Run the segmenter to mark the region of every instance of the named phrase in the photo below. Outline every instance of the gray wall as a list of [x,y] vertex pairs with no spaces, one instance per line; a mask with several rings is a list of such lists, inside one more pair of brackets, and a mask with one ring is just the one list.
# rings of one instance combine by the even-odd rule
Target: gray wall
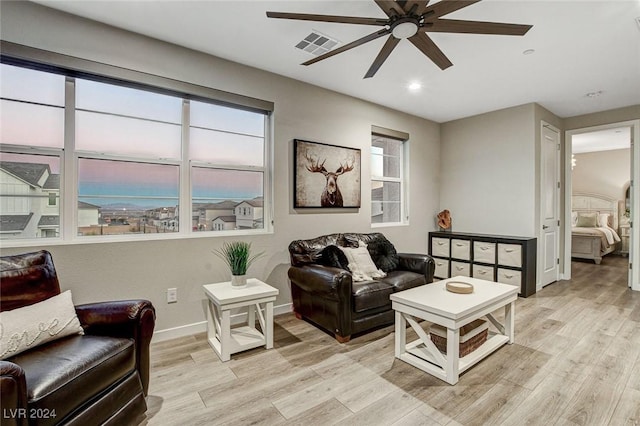
[[535,236],[536,200],[536,127],[534,121],[534,103],[501,110],[453,121],[442,124],[442,150],[440,208],[451,210],[452,226],[454,231],[521,236]]
[[[372,125],[410,133],[410,225],[374,229],[383,232],[403,252],[426,252],[427,233],[434,228],[433,219],[439,206],[438,192],[440,145],[439,124],[303,83],[76,17],[31,3],[21,2],[2,2],[1,38],[16,43],[163,76],[274,102],[274,199],[274,234],[248,238],[257,250],[267,250],[268,255],[253,266],[250,273],[278,288],[280,293],[275,305],[290,304],[290,292],[286,274],[289,261],[287,247],[293,239],[308,238],[331,232],[370,232],[370,146]],[[220,246],[223,239],[212,237],[173,240],[90,244],[52,245],[2,249],[2,254],[11,254],[44,247],[52,251],[63,289],[72,289],[75,303],[103,300],[140,297],[150,299],[158,310],[157,331],[205,321],[204,298],[201,286],[206,283],[228,280],[230,276],[211,250]],[[321,213],[292,210],[292,141],[294,137],[362,149],[362,208],[343,212]],[[179,302],[171,305],[166,304],[165,290],[170,287],[178,287]]]

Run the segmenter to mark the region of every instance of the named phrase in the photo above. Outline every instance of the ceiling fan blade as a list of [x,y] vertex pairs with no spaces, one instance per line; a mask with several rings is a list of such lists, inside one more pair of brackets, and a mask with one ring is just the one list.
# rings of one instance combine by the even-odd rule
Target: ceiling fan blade
[[443,70],[453,65],[451,62],[425,32],[419,32],[415,35],[408,38],[408,40],[434,62],[439,67]]
[[424,18],[434,19],[439,17],[453,12],[477,3],[482,0],[442,0],[430,6],[425,9],[425,13],[430,13]]
[[401,16],[405,14],[403,9],[396,1],[392,0],[375,0],[376,4],[383,10],[388,17]]
[[429,1],[427,0],[418,1],[416,0],[409,0],[404,3],[403,8],[406,13],[410,13],[415,6],[414,14],[419,16],[426,12]]
[[439,19],[432,23],[425,23],[424,30],[428,32],[464,33],[483,34],[508,35],[521,36],[527,33],[532,27],[532,25],[501,23],[462,20]]
[[391,33],[391,29],[382,29],[382,30],[368,35],[357,40],[347,44],[323,54],[303,63],[302,65],[310,65],[330,57],[351,49],[383,36]]
[[301,20],[323,22],[343,23],[350,24],[372,25],[383,26],[387,24],[387,20],[377,18],[355,17],[328,15],[306,14],[294,13],[272,12],[267,12],[267,17],[272,18],[286,19]]
[[393,50],[397,45],[401,39],[396,38],[392,35],[390,35],[378,55],[375,59],[373,63],[367,72],[364,78],[368,78],[373,77]]

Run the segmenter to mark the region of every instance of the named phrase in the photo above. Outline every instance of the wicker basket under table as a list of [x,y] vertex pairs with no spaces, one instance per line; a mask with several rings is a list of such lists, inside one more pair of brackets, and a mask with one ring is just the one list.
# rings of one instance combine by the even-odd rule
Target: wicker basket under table
[[[483,344],[487,340],[488,334],[488,325],[485,320],[477,319],[466,325],[460,329],[460,333],[459,356],[462,357],[472,352]],[[447,329],[444,327],[437,324],[432,324],[429,331],[431,339],[434,344],[441,352],[446,353],[447,345]]]

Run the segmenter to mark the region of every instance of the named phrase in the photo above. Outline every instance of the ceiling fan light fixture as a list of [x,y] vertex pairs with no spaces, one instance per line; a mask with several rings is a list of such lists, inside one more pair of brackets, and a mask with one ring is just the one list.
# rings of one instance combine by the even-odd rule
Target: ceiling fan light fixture
[[405,39],[414,36],[418,31],[419,25],[413,20],[400,20],[396,24],[392,26],[392,34],[395,38],[400,39]]

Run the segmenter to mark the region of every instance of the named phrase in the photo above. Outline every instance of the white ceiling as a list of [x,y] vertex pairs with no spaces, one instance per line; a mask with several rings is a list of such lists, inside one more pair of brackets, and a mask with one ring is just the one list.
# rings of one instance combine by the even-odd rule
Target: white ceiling
[[629,149],[631,140],[631,127],[622,127],[572,135],[571,141],[573,154],[622,149]]
[[[560,117],[567,117],[632,105],[640,104],[640,28],[636,20],[640,15],[640,0],[534,0],[486,0],[445,16],[451,18],[525,24],[532,24],[533,28],[523,37],[513,36],[431,33],[432,38],[453,63],[452,67],[442,71],[405,39],[401,42],[374,77],[364,81],[363,77],[385,41],[383,37],[310,66],[299,65],[314,56],[293,47],[314,29],[346,44],[380,29],[371,26],[272,19],[266,17],[266,11],[358,16],[385,18],[384,14],[372,0],[226,1],[111,1],[44,0],[38,3],[200,51],[330,89],[439,122],[443,122],[512,106],[536,102]],[[416,80],[424,85],[419,93],[408,92],[407,85]],[[535,54],[523,55],[526,49],[535,49]],[[601,92],[600,96],[588,97],[592,92]]]

